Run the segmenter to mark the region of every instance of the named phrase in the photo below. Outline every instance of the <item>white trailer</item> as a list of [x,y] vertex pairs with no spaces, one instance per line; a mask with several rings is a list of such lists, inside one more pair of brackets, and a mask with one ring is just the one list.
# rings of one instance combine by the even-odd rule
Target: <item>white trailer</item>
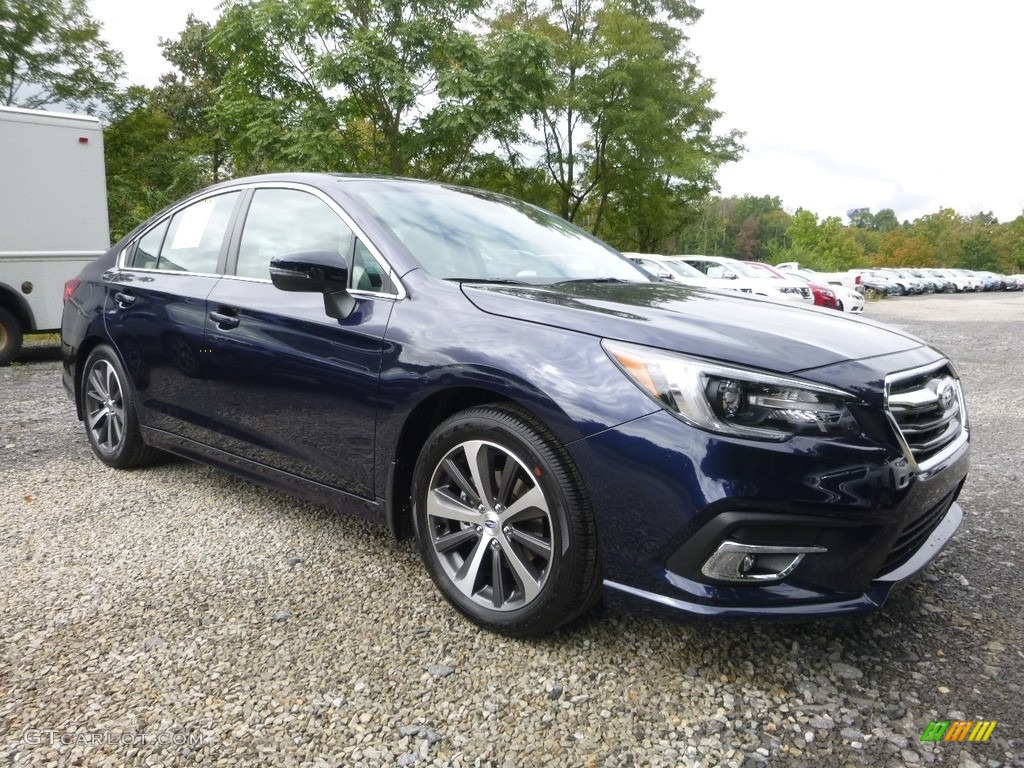
[[9,362],[19,352],[24,334],[59,330],[61,321],[64,283],[78,274],[86,264],[109,249],[109,238],[102,131],[98,118],[15,108],[0,107],[0,366]]

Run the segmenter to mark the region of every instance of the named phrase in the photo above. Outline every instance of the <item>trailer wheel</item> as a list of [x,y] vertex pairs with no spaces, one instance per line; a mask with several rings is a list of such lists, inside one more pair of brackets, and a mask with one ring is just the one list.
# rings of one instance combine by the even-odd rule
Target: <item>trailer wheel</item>
[[0,305],[0,366],[7,365],[14,359],[21,349],[23,338],[23,331],[20,321],[8,310]]

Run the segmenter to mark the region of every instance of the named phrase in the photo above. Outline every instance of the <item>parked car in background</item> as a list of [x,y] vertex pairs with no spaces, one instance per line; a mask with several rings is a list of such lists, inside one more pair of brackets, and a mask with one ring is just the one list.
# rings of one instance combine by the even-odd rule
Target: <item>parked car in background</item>
[[[767,301],[655,281],[619,253],[555,215],[494,193],[420,181],[316,174],[284,174],[237,179],[204,189],[150,218],[69,283],[62,327],[63,379],[97,460],[119,470],[144,465],[163,449],[386,525],[398,536],[412,536],[441,595],[460,612],[484,628],[516,636],[546,634],[583,613],[604,593],[672,614],[809,617],[871,611],[939,554],[963,519],[956,500],[968,472],[970,435],[961,384],[946,356],[905,332],[792,302]],[[733,264],[693,256],[724,273]]]
[[730,286],[724,286],[721,281],[709,278],[686,262],[679,259],[650,254],[629,253],[622,254],[656,277],[660,279],[684,285],[720,290]]
[[689,264],[707,277],[720,281],[729,281],[724,284],[742,292],[774,299],[813,304],[813,297],[809,288],[804,284],[796,281],[775,279],[774,277],[766,277],[761,273],[740,260],[723,257],[692,255],[681,255],[670,257]]
[[906,293],[909,295],[919,295],[928,292],[930,286],[933,290],[935,287],[928,282],[911,274],[907,269],[884,268],[882,271],[893,276],[906,286]]
[[970,281],[963,275],[958,274],[953,270],[949,269],[931,268],[927,268],[920,270],[944,281],[952,288],[948,288],[946,292],[964,292],[970,290]]
[[860,270],[854,269],[843,272],[822,272],[804,267],[798,262],[784,262],[773,266],[774,268],[784,273],[791,271],[802,271],[811,275],[819,284],[840,285],[850,290],[861,291],[861,277]]
[[873,286],[874,290],[879,292],[884,291],[886,295],[897,296],[903,296],[909,294],[909,282],[884,269],[875,268],[861,270],[862,281],[867,286]]
[[937,275],[931,270],[920,268],[907,269],[911,275],[925,281],[927,285],[927,292],[932,293],[950,293],[955,292],[955,286],[952,281],[945,277],[941,277]]
[[815,282],[813,278],[803,270],[790,271],[792,278],[806,281],[814,292],[816,288],[828,291],[831,295],[831,301],[835,309],[856,314],[862,314],[865,306],[865,296],[860,291],[852,290],[841,285],[822,286]]
[[805,275],[798,271],[788,271],[785,275],[775,268],[762,262],[752,261],[745,261],[744,263],[774,278],[806,282],[811,291],[814,305],[827,308],[841,310],[833,288],[813,282]]
[[968,287],[967,289],[973,292],[982,291],[984,287],[984,281],[977,275],[970,270],[962,269],[951,269],[949,271],[963,278],[966,282]]

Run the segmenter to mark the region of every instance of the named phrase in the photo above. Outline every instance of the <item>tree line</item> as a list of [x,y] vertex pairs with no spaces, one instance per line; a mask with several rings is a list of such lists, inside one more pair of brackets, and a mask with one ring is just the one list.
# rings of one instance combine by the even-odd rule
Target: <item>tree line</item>
[[868,208],[848,212],[846,223],[838,216],[819,218],[815,213],[801,208],[792,214],[785,211],[778,196],[710,197],[698,204],[692,218],[676,238],[662,247],[664,253],[700,253],[779,263],[793,260],[820,271],[836,271],[864,267],[955,267],[1012,274],[1024,272],[1024,214],[1007,223],[1000,223],[989,211],[965,216],[948,207],[901,224],[894,210],[883,209],[874,214]]
[[860,212],[848,224],[803,210],[788,214],[775,197],[715,197],[717,168],[741,157],[743,134],[715,131],[714,86],[689,48],[689,29],[702,13],[692,0],[230,0],[212,25],[190,15],[181,31],[159,43],[169,68],[155,87],[124,86],[123,57],[103,41],[101,26],[89,16],[85,0],[0,0],[0,103],[36,107],[59,104],[102,115],[105,129],[110,226],[115,240],[169,203],[212,182],[253,173],[296,170],[398,175],[466,184],[513,195],[558,213],[623,250],[661,253],[702,252],[773,261],[796,260],[824,269],[887,263],[1007,267],[1020,252],[1021,219],[1006,226],[983,216],[966,219],[949,210],[901,225],[892,211]]

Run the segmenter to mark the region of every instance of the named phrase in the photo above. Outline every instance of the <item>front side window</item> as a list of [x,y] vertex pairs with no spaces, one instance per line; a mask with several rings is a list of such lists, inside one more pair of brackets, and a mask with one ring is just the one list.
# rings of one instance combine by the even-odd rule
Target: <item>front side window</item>
[[[171,219],[161,246],[155,268],[161,270],[212,274],[216,272],[226,232],[240,192],[232,192],[201,200],[175,213]],[[151,250],[156,232],[163,227],[157,227],[141,239],[139,249],[142,250],[144,242]],[[140,256],[137,250],[135,265],[142,266],[139,262]]]
[[329,205],[312,194],[293,189],[257,189],[254,194],[246,218],[241,240],[235,274],[242,277],[270,279],[270,259],[293,253],[308,251],[329,251],[339,254],[339,264],[350,258],[354,236],[352,231]]

